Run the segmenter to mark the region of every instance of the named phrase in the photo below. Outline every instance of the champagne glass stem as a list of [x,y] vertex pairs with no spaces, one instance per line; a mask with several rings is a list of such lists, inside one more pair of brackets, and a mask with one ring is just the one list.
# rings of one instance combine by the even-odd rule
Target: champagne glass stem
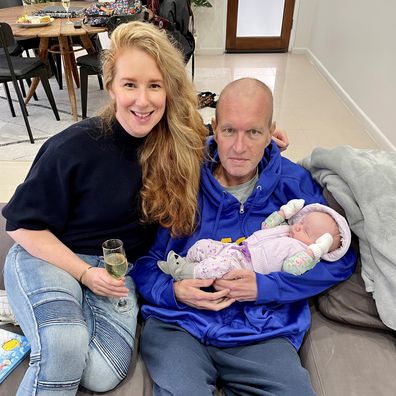
[[62,1],[62,5],[66,11],[66,13],[67,19],[66,24],[72,24],[72,22],[70,20],[70,12],[69,14],[70,4],[72,2],[64,0],[66,1]]
[[118,307],[123,308],[127,305],[127,301],[125,297],[120,297],[122,298],[119,298],[118,302],[117,306],[118,304]]

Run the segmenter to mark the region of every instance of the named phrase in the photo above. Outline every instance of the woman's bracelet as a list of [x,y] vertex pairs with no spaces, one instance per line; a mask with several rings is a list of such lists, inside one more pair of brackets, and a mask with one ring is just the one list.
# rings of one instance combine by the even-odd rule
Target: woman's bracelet
[[82,280],[84,276],[87,272],[89,270],[94,267],[90,266],[86,268],[85,268],[81,274],[80,279],[79,277],[79,282],[82,283]]

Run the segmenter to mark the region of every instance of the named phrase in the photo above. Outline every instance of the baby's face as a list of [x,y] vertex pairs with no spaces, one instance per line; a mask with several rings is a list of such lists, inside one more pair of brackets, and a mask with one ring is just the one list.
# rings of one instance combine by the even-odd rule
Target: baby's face
[[[329,214],[321,212],[312,212],[307,215],[300,223],[296,223],[290,226],[290,230],[289,235],[293,238],[298,240],[308,245],[313,243],[321,236],[326,233],[330,233],[334,239],[339,233],[337,224],[335,221]],[[333,250],[333,247],[330,248]]]

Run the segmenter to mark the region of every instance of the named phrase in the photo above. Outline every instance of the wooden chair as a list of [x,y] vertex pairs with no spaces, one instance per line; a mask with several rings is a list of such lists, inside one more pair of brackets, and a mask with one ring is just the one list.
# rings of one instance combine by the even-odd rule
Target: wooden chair
[[[13,48],[9,48],[9,52],[11,56],[20,56],[24,51],[28,52],[27,51],[31,49],[37,49],[39,45],[39,38],[31,38],[27,39],[23,38],[15,38],[15,44]],[[18,6],[23,6],[23,0],[1,0],[0,5],[0,9],[3,9]]]
[[[62,61],[57,40],[51,38],[51,50],[49,51],[53,58],[54,64],[50,66],[53,67],[54,73],[58,83],[59,89],[62,90],[63,88],[62,65]],[[98,52],[102,50],[102,47],[99,36],[99,35],[95,33],[88,35],[96,51]],[[74,36],[70,38],[72,47],[76,46],[83,49],[83,44],[78,36]],[[103,85],[100,76],[98,76],[99,84],[101,89],[103,89]],[[62,0],[53,0],[53,3],[60,3]]]
[[10,25],[4,22],[0,22],[0,48],[3,52],[0,56],[0,83],[12,82],[17,95],[20,107],[22,112],[29,137],[31,143],[35,143],[33,137],[28,119],[27,111],[18,82],[19,80],[28,79],[39,77],[43,85],[46,94],[56,119],[60,120],[57,108],[47,76],[48,72],[47,67],[39,58],[11,57],[8,48],[12,48],[15,44],[14,37]]
[[[21,56],[24,50],[29,57],[29,49],[37,49],[39,45],[39,39],[35,38],[25,39],[21,39],[17,38],[19,39],[15,39],[15,45],[11,48],[9,48],[9,52],[11,56]],[[1,0],[0,5],[0,9],[23,5],[23,0]],[[6,93],[9,106],[12,116],[15,117],[15,111],[13,106],[11,97],[9,94],[9,89],[6,82],[3,85]],[[21,91],[24,97],[26,97],[25,87],[22,79],[19,82]],[[39,100],[35,92],[33,95],[34,100]],[[27,80],[28,85],[30,86],[31,82],[30,80]]]

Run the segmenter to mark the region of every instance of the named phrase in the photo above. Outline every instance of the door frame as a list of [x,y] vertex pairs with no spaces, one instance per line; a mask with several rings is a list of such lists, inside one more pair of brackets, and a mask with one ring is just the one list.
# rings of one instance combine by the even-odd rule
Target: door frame
[[287,52],[288,50],[293,23],[293,17],[295,5],[295,0],[285,0],[284,14],[283,14],[281,34],[279,37],[237,37],[237,21],[239,0],[228,0],[227,9],[226,43],[225,50],[227,53],[250,52]]

